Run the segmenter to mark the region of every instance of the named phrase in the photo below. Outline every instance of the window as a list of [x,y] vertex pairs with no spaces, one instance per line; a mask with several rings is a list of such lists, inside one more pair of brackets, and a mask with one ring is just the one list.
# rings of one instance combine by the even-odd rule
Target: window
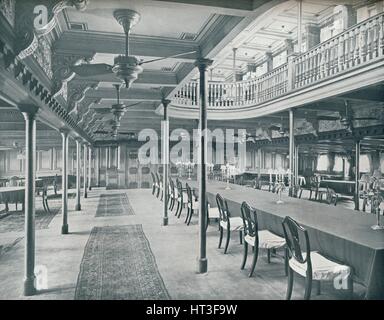
[[318,158],[317,167],[317,171],[327,171],[328,169],[329,162],[328,155],[324,154],[325,155],[320,155]]
[[343,158],[339,156],[335,156],[334,165],[333,171],[336,172],[343,172]]
[[360,160],[359,169],[361,173],[369,173],[371,171],[370,160],[369,156],[367,154],[364,154],[360,155]]

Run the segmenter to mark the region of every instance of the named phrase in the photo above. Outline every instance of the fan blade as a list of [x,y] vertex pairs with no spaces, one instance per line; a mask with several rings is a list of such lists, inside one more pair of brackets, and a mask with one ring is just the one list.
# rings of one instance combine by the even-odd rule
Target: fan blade
[[340,117],[328,116],[319,116],[318,115],[317,120],[322,120],[335,121],[340,120]]
[[378,118],[372,117],[356,117],[351,120],[379,120]]
[[128,108],[141,104],[143,102],[136,102],[138,103],[134,103],[126,106]]
[[141,65],[147,63],[163,60],[171,58],[174,58],[183,56],[188,55],[194,53],[196,53],[196,51],[190,51],[192,52],[187,52],[179,54],[173,55],[171,56],[158,58],[150,60],[145,61],[141,61],[139,64]]
[[124,135],[130,135],[134,136],[135,134],[132,132],[119,132],[119,134]]
[[112,66],[111,66],[107,64],[83,64],[81,65],[73,66],[71,70],[80,76],[84,77],[100,75],[113,73],[112,70]]

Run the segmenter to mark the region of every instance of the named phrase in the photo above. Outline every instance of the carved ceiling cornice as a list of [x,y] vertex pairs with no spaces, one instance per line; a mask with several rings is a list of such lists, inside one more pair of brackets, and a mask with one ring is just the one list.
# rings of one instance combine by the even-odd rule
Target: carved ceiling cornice
[[80,128],[69,114],[64,106],[59,103],[52,94],[49,89],[44,86],[39,79],[37,79],[20,58],[15,54],[12,51],[4,42],[0,40],[0,58],[4,61],[3,65],[6,72],[8,72],[7,77],[13,77],[24,91],[36,100],[37,99],[42,106],[46,106],[56,117],[62,121],[72,130],[89,142],[93,142],[91,138]]
[[16,11],[15,18],[16,48],[16,55],[21,59],[22,59],[32,54],[38,48],[38,36],[44,35],[50,33],[55,26],[56,22],[55,18],[64,8],[73,7],[79,10],[85,10],[89,0],[29,0],[27,1],[17,1],[15,11]]

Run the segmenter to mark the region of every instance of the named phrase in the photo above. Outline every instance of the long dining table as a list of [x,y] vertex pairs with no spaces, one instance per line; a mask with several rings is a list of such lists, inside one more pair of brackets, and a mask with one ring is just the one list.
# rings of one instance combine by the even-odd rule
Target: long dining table
[[[366,299],[384,299],[384,230],[372,230],[371,226],[376,224],[376,218],[374,214],[350,210],[345,208],[307,200],[283,196],[283,204],[277,204],[278,198],[277,194],[238,185],[230,184],[230,190],[226,189],[227,183],[209,179],[207,183],[207,197],[211,206],[216,206],[215,196],[219,192],[227,201],[229,210],[232,216],[241,216],[241,202],[246,201],[257,210],[259,226],[260,229],[267,229],[283,237],[282,221],[287,215],[297,221],[308,230],[310,241],[311,251],[315,250],[332,259],[352,267],[354,281],[360,283],[366,287]],[[188,180],[183,180],[183,183],[187,183],[193,188],[197,189],[198,185],[196,181]]]

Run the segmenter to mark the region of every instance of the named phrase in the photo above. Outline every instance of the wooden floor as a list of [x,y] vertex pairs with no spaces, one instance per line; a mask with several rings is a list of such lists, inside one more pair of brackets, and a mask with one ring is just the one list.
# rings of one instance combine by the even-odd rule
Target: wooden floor
[[[162,203],[152,195],[150,190],[143,189],[107,191],[101,188],[90,191],[87,199],[82,200],[82,212],[72,211],[75,205],[75,199],[69,199],[69,235],[61,235],[61,213],[57,214],[52,220],[47,229],[36,230],[36,265],[44,266],[48,273],[48,289],[41,291],[36,295],[27,299],[73,299],[80,265],[86,244],[93,226],[141,224],[155,258],[161,276],[172,299],[284,299],[285,295],[287,279],[284,274],[284,267],[282,259],[273,256],[271,263],[267,263],[265,253],[261,253],[254,276],[248,279],[248,269],[240,270],[242,251],[238,236],[234,234],[228,254],[224,255],[222,249],[217,249],[218,239],[217,225],[213,224],[208,228],[207,239],[208,274],[196,274],[196,261],[198,245],[198,234],[197,217],[193,217],[191,225],[187,227],[184,223],[185,211],[179,220],[171,212],[169,226],[161,227],[162,215]],[[23,232],[12,232],[0,233],[0,299],[24,299],[22,292],[24,241]],[[94,217],[101,194],[126,192],[135,215],[120,215]],[[324,283],[320,297],[313,294],[312,299],[346,299],[349,295],[334,289],[332,283]],[[293,299],[302,299],[304,292],[304,282],[298,275],[295,280]],[[364,294],[364,288],[356,284],[354,299],[361,299]],[[250,255],[247,267],[250,263]]]

